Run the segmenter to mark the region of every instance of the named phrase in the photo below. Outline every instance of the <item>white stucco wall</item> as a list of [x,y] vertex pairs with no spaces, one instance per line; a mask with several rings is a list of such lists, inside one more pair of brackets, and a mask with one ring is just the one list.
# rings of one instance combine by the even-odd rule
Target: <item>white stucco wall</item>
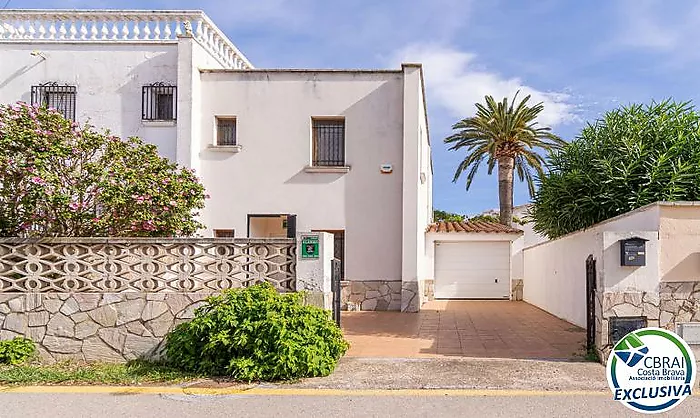
[[[203,214],[203,222],[208,226],[207,235],[213,229],[234,228],[238,237],[247,235],[247,214],[297,214],[297,231],[320,230],[345,230],[346,280],[401,280],[403,136],[403,74],[399,72],[269,71],[252,71],[202,72],[201,77],[201,143],[195,153],[201,161],[201,175],[211,197]],[[346,164],[351,167],[348,173],[309,173],[304,170],[311,162],[311,117],[340,116],[345,118]],[[242,150],[236,154],[209,149],[214,142],[216,115],[235,116],[237,121],[237,140]],[[392,174],[381,174],[381,164],[393,164]]]
[[[599,291],[610,290],[652,290],[658,282],[658,274],[659,246],[656,238],[659,227],[659,206],[652,205],[601,223],[589,229],[573,233],[557,239],[528,247],[523,250],[524,266],[524,300],[574,324],[582,327],[586,327],[586,272],[585,263],[588,256],[592,254],[596,260],[596,266]],[[639,236],[651,240],[646,244],[649,254],[646,267],[620,267],[620,258],[619,239]]]
[[661,280],[665,282],[677,282],[700,281],[700,202],[678,204],[668,204],[660,207],[660,221],[659,240],[661,248],[659,268]]
[[[76,120],[81,123],[88,122],[99,129],[108,129],[114,134],[122,137],[137,136],[158,146],[161,154],[173,160],[176,156],[176,129],[174,125],[152,126],[142,123],[141,114],[142,86],[155,82],[177,82],[177,45],[172,42],[142,44],[117,42],[92,43],[43,43],[34,41],[26,43],[0,43],[0,103],[10,103],[18,101],[31,102],[31,86],[51,82],[77,86],[76,105]],[[47,59],[30,55],[34,50],[41,52]]]

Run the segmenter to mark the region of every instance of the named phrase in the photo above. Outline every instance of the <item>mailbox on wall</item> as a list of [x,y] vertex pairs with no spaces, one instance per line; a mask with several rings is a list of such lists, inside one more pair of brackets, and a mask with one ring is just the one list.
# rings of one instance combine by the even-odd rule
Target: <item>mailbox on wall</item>
[[620,240],[621,258],[621,266],[646,266],[646,253],[645,244],[647,240],[639,237],[635,237],[627,239]]

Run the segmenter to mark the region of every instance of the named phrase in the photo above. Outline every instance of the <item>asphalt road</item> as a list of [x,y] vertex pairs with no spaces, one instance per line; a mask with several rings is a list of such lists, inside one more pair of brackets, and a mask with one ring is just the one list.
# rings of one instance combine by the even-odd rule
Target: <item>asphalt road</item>
[[[45,417],[49,418],[146,417],[150,418],[233,417],[467,417],[639,417],[640,415],[611,400],[609,396],[590,394],[580,395],[546,394],[488,395],[470,395],[468,391],[461,395],[425,396],[398,396],[379,391],[375,393],[358,396],[274,395],[222,395],[128,394],[0,393],[0,418],[22,418]],[[665,416],[689,418],[700,415],[700,397],[693,396]]]

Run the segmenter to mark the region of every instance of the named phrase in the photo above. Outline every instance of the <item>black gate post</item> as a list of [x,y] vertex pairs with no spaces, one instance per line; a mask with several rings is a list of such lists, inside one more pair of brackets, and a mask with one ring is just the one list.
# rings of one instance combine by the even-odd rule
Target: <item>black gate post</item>
[[341,260],[334,258],[332,261],[332,282],[331,284],[333,297],[332,310],[333,318],[337,325],[340,326],[341,300],[341,288],[340,284],[341,278]]
[[593,257],[593,255],[589,255],[586,261],[586,297],[587,319],[587,350],[590,351],[595,349],[596,319],[596,315],[595,311],[596,305],[596,299],[595,295],[597,286],[596,279],[596,261]]

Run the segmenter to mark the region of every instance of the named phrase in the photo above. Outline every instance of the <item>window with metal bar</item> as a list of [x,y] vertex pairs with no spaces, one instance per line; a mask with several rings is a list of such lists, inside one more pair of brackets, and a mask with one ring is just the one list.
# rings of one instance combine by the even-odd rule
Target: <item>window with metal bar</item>
[[176,120],[177,112],[177,87],[162,82],[158,82],[142,87],[142,119],[146,121],[167,121]]
[[312,166],[345,166],[345,119],[312,119],[313,143],[313,157]]
[[232,118],[216,117],[217,127],[217,134],[216,145],[221,146],[233,146],[237,145],[237,138],[236,119]]
[[55,109],[63,115],[67,119],[75,121],[76,109],[76,96],[77,90],[76,86],[66,85],[59,85],[55,82],[51,82],[31,87],[31,104]]

